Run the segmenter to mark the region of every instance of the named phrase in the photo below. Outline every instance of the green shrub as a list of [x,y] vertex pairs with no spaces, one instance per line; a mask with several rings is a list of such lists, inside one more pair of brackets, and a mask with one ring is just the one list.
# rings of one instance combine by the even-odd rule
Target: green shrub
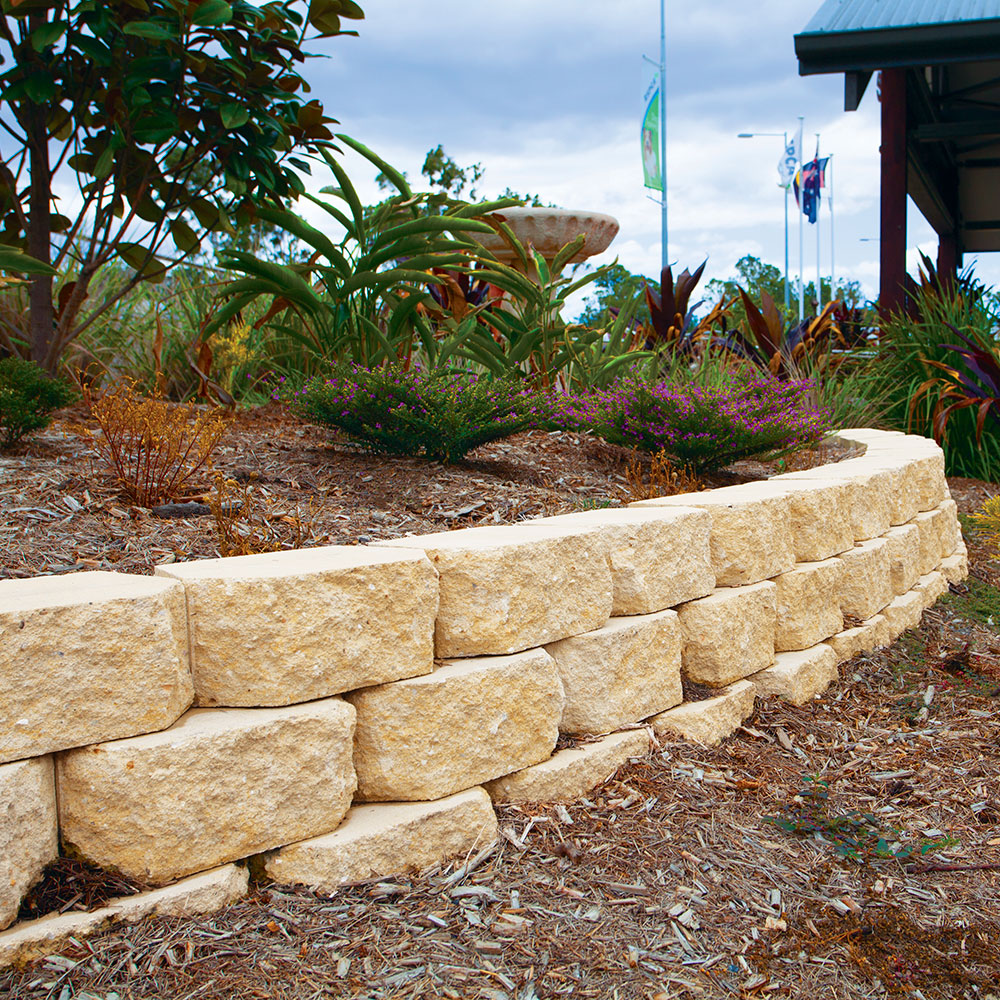
[[405,371],[398,367],[371,369],[354,365],[337,367],[329,378],[313,378],[291,394],[276,393],[276,398],[286,398],[295,412],[309,421],[341,430],[350,441],[371,452],[402,455],[422,455],[431,460],[453,463],[478,446],[538,426],[549,412],[544,394],[528,389],[519,379],[491,379],[466,372],[431,372]]
[[76,391],[66,383],[49,376],[35,363],[18,358],[0,358],[0,449],[9,449],[29,432],[43,428],[49,424],[51,412],[69,404],[76,398]]

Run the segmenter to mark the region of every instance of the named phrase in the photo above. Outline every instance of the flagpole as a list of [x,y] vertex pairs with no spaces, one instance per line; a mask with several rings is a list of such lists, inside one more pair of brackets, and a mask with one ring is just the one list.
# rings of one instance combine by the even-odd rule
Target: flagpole
[[665,8],[666,0],[661,0],[660,7],[660,102],[660,159],[662,183],[661,220],[661,264],[664,269],[669,265],[667,181],[667,161],[666,157],[667,143],[666,94],[666,25]]
[[834,239],[834,213],[833,190],[833,178],[832,165],[833,155],[828,158],[827,168],[828,176],[828,198],[830,213],[830,237],[831,259],[831,300],[835,295],[835,286],[834,282],[835,278],[834,261],[835,246]]
[[[817,273],[816,292],[817,296],[816,315],[818,316],[822,310],[821,259],[821,226],[819,206],[817,204],[816,209],[816,259]],[[814,162],[816,170],[816,198],[820,198],[819,168],[820,148],[820,133],[816,133],[816,150]]]
[[[798,280],[799,302],[799,321],[802,322],[804,318],[804,296],[803,285],[804,263],[804,215],[801,202],[804,198],[804,180],[802,176],[803,163],[802,156],[802,145],[800,141],[798,150],[799,156],[800,199],[799,210],[799,276]],[[799,116],[800,130],[805,116]]]
[[[788,200],[790,183],[785,183],[784,188],[784,298],[786,321],[790,310],[789,265],[789,253]],[[784,151],[783,155],[787,157],[787,131],[783,133]]]

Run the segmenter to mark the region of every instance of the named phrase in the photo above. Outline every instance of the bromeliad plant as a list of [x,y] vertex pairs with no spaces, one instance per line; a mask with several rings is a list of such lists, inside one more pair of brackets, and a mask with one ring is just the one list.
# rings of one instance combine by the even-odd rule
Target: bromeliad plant
[[591,433],[610,442],[652,452],[665,452],[677,463],[699,473],[716,470],[738,460],[754,456],[784,454],[818,441],[829,429],[828,416],[811,405],[809,382],[782,382],[770,375],[747,367],[731,370],[715,384],[707,386],[675,380],[650,383],[638,378],[626,378],[607,389],[564,400],[553,419],[562,426]]
[[550,407],[544,394],[527,388],[523,380],[516,378],[491,379],[463,371],[415,371],[396,366],[368,369],[353,364],[338,367],[328,378],[312,378],[300,389],[284,395],[279,388],[275,398],[287,400],[294,411],[308,421],[340,430],[350,442],[370,452],[399,455],[418,455],[434,461],[457,462],[476,447],[537,426],[546,420]]

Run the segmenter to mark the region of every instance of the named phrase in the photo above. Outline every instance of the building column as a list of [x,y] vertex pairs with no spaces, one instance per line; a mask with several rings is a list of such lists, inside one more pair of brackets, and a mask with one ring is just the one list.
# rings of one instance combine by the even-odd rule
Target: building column
[[936,264],[938,275],[943,285],[951,285],[956,279],[962,263],[962,255],[957,236],[953,231],[948,233],[939,234],[938,251]]
[[906,271],[907,148],[906,68],[895,68],[881,71],[881,222],[879,312],[883,320],[904,308]]

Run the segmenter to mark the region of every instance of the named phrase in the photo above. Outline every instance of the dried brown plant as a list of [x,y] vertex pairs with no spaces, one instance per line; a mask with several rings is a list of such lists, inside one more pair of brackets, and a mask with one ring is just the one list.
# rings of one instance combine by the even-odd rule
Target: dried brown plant
[[623,473],[625,484],[616,488],[617,498],[623,503],[701,491],[707,488],[689,467],[674,465],[666,452],[662,450],[652,456],[647,468],[637,453],[631,458]]
[[193,404],[175,404],[158,397],[145,397],[137,392],[133,382],[119,381],[98,392],[85,386],[84,399],[102,432],[97,440],[98,452],[112,468],[123,494],[137,506],[149,507],[166,500],[175,500],[190,490],[194,476],[207,465],[213,452],[231,425],[231,416],[214,409],[204,409]]
[[301,548],[308,541],[314,541],[308,527],[310,511],[304,513],[297,507],[290,510],[278,500],[246,484],[216,474],[214,488],[207,501],[214,518],[219,552],[224,557],[246,555]]

